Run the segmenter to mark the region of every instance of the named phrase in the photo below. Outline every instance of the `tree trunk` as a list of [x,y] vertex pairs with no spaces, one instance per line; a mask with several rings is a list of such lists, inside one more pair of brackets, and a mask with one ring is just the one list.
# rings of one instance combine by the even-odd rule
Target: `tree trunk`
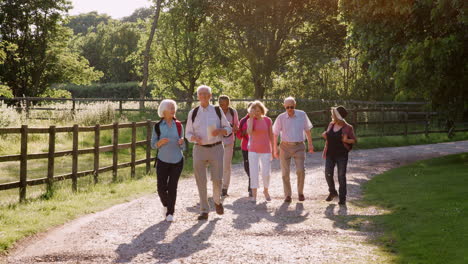
[[[144,53],[143,74],[142,84],[140,88],[140,99],[144,99],[147,91],[148,78],[149,70],[149,66],[150,54],[151,46],[158,23],[160,14],[161,7],[163,0],[157,0],[155,13],[154,16],[152,25],[149,37],[147,41],[146,46]],[[140,101],[140,109],[144,109],[144,101]]]

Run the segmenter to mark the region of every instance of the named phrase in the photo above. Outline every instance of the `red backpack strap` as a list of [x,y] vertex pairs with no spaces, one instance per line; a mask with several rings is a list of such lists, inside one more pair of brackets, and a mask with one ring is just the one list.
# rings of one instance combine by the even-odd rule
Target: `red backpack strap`
[[176,120],[175,123],[176,121],[176,125],[178,133],[180,138],[182,138],[182,123],[180,121]]

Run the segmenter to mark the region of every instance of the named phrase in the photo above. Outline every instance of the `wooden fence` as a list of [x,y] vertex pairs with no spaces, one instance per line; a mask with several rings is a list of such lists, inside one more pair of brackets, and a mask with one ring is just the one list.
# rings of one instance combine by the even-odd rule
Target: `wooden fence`
[[[27,186],[47,184],[47,188],[52,188],[53,182],[72,178],[72,190],[77,191],[77,179],[86,175],[93,174],[95,184],[99,179],[99,173],[112,171],[113,180],[116,181],[118,169],[131,167],[131,177],[135,177],[135,166],[146,163],[146,172],[150,171],[151,163],[155,158],[151,156],[151,136],[154,122],[148,120],[144,122],[136,122],[120,124],[116,123],[108,125],[98,125],[87,127],[81,127],[77,125],[70,127],[29,128],[26,124],[19,128],[0,128],[0,134],[21,134],[21,154],[14,155],[0,156],[0,162],[20,161],[20,173],[19,181],[0,184],[0,190],[19,188],[20,201],[25,200]],[[438,114],[433,112],[418,111],[409,107],[395,107],[387,108],[381,105],[375,105],[373,107],[349,109],[348,121],[354,126],[356,134],[361,138],[366,137],[423,134],[427,135],[431,133],[447,133],[449,129],[442,129],[432,130],[430,126],[431,118]],[[29,134],[49,134],[49,144],[48,153],[28,154],[28,138]],[[36,179],[27,179],[27,161],[36,159],[48,159],[47,177]],[[318,111],[306,111],[313,123],[315,128],[326,128],[330,119],[330,110],[320,110]],[[60,175],[54,175],[54,158],[72,155],[71,173]],[[65,132],[72,133],[72,150],[64,151],[55,151],[55,144],[56,134]],[[78,136],[80,132],[94,132],[94,148],[78,149]],[[94,169],[85,171],[78,171],[78,156],[85,154],[94,154]],[[132,128],[132,139],[130,143],[119,144],[119,131],[123,128]],[[112,145],[100,146],[100,132],[104,130],[113,130]],[[101,152],[113,152],[112,166],[100,167],[99,156]],[[119,149],[131,149],[131,161],[118,164],[118,153]],[[136,129],[140,127],[146,128],[146,140],[136,141]],[[146,158],[137,160],[135,151],[138,146],[146,147]],[[404,129],[393,133],[386,133],[385,128],[393,125],[402,125]],[[361,127],[370,125],[378,126],[371,134],[361,133]],[[419,124],[422,130],[414,131],[409,131],[409,124]],[[390,113],[398,116],[398,120],[388,120],[384,117]],[[377,117],[370,121],[361,116],[371,114]],[[468,129],[458,129],[453,132],[468,131]],[[315,134],[314,140],[321,139],[320,135]]]
[[[149,120],[145,122],[135,122],[122,124],[116,123],[108,125],[97,125],[89,127],[81,127],[77,125],[70,127],[61,127],[51,126],[48,128],[30,128],[26,125],[21,126],[21,128],[0,128],[0,134],[21,134],[21,150],[20,154],[14,155],[0,156],[0,162],[20,161],[20,170],[19,181],[0,184],[0,191],[10,189],[19,188],[20,202],[26,198],[26,190],[27,186],[46,184],[48,189],[52,188],[53,182],[68,179],[72,179],[72,190],[77,191],[77,179],[86,175],[93,174],[95,184],[99,179],[99,173],[111,171],[114,182],[117,178],[117,171],[122,168],[131,167],[131,178],[135,177],[135,166],[142,164],[146,164],[146,171],[149,172],[151,167],[151,163],[155,158],[151,156],[151,140],[153,121]],[[28,134],[49,134],[49,145],[48,152],[32,154],[28,153]],[[28,160],[34,160],[37,159],[48,159],[47,177],[35,179],[27,179],[27,170]],[[71,173],[60,175],[54,175],[54,170],[55,158],[61,157],[71,155],[72,159]],[[55,151],[55,145],[56,133],[66,133],[64,132],[72,133],[72,150],[64,151]],[[94,132],[94,148],[78,149],[78,136],[80,132]],[[94,169],[85,171],[78,171],[78,156],[85,154],[94,154]],[[124,128],[132,128],[132,139],[130,143],[119,144],[119,129]],[[104,130],[113,130],[112,145],[102,146],[100,142],[100,132]],[[99,158],[101,152],[113,152],[112,166],[100,167]],[[118,163],[118,150],[122,149],[131,149],[131,161],[124,163]],[[138,160],[136,160],[136,146],[146,146],[146,158]],[[137,127],[144,127],[146,130],[146,140],[137,141],[136,136]]]

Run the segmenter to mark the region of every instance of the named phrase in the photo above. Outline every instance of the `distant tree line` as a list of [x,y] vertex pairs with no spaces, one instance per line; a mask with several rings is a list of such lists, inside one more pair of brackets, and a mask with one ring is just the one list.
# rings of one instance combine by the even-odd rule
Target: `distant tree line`
[[[195,99],[195,87],[202,83],[213,86],[215,94],[226,94],[237,97],[274,98],[290,95],[305,98],[379,100],[429,100],[434,108],[444,110],[447,115],[466,116],[468,107],[468,53],[468,40],[466,2],[459,0],[417,1],[285,0],[247,0],[241,1],[219,0],[162,0],[162,6],[150,52],[149,81],[152,96]],[[66,15],[71,6],[64,0],[21,1],[5,0],[0,2],[0,96],[9,89],[13,96],[36,96],[47,92],[50,87],[67,87],[67,83],[73,84],[75,91],[82,85],[131,82],[133,86],[142,81],[144,52],[155,17],[155,7],[138,9],[131,15],[119,20],[94,12],[72,16]],[[129,86],[122,85],[123,94],[128,94]],[[100,85],[104,87],[120,87],[117,85]]]

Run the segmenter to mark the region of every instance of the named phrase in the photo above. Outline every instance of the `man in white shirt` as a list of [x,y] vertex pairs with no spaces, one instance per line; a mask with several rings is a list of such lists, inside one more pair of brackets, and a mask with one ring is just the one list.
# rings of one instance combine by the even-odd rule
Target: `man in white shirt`
[[[313,153],[314,147],[313,149],[312,138],[310,130],[313,126],[305,112],[296,109],[296,100],[292,97],[288,97],[284,101],[285,112],[279,115],[276,119],[273,126],[274,142],[274,152],[275,158],[279,158],[282,172],[283,184],[285,196],[285,202],[291,203],[292,199],[292,193],[290,179],[290,168],[291,158],[294,158],[296,167],[298,194],[299,201],[304,201],[305,163],[305,146],[304,144],[305,136],[307,137],[309,153]],[[281,135],[281,142],[279,152],[277,145],[279,135]]]
[[231,166],[234,149],[235,141],[235,133],[237,132],[239,125],[239,120],[237,111],[229,106],[230,104],[230,98],[226,95],[221,95],[218,99],[219,105],[226,117],[229,122],[232,129],[232,133],[227,136],[223,136],[224,154],[224,164],[222,190],[222,197],[228,196],[228,189],[230,184],[231,172]]
[[214,107],[209,103],[212,95],[210,86],[201,85],[197,89],[197,94],[200,104],[189,112],[186,127],[186,137],[190,142],[195,143],[192,151],[194,172],[200,198],[200,214],[197,220],[204,220],[208,219],[209,205],[207,195],[207,164],[210,168],[211,179],[213,184],[213,198],[217,213],[221,215],[224,211],[221,200],[221,194],[223,171],[223,164],[224,148],[222,142],[224,136],[233,132],[226,117],[219,107]]

